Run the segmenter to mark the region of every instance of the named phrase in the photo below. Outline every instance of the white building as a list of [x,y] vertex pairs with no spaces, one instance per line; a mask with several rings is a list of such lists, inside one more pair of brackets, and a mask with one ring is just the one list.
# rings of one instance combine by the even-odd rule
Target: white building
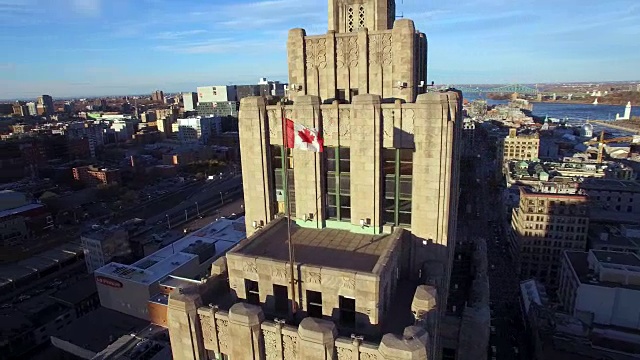
[[159,282],[171,275],[189,279],[199,280],[209,274],[211,264],[239,242],[246,237],[245,219],[242,217],[235,220],[221,219],[185,237],[130,265],[111,263],[99,269],[94,272],[101,304],[104,307],[143,319],[149,320],[149,300],[160,292]]
[[184,92],[186,93],[182,93],[183,104],[185,113],[186,112],[191,111],[195,111],[198,100],[198,93],[194,92]]
[[123,120],[117,120],[113,122],[110,128],[116,132],[117,142],[130,140],[135,132],[133,123]]
[[564,253],[561,262],[560,283],[558,297],[565,311],[589,324],[594,324],[640,330],[640,274],[640,258],[634,253],[591,250],[587,252],[580,252],[568,251]]
[[92,273],[97,269],[109,263],[114,257],[128,255],[131,250],[128,241],[128,233],[123,228],[105,228],[87,233],[81,235],[81,244],[85,253],[85,261],[88,273]]
[[198,103],[209,103],[220,102],[237,101],[237,92],[235,86],[206,86],[204,87],[197,87],[198,99]]
[[222,130],[221,126],[222,126],[221,118],[212,116],[208,117],[202,117],[201,116],[183,119],[178,119],[178,138],[181,143],[192,143],[199,142],[207,144],[211,135],[220,134]]

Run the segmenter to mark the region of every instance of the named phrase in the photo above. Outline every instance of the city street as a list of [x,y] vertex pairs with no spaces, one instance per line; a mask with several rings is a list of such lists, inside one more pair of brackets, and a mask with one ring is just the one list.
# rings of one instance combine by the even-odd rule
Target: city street
[[475,174],[475,185],[473,193],[469,194],[468,202],[472,204],[471,211],[467,216],[475,219],[467,222],[470,229],[469,236],[486,238],[490,291],[491,325],[491,334],[488,352],[488,360],[529,359],[524,352],[523,331],[521,320],[519,302],[519,279],[507,249],[507,240],[503,220],[500,188],[494,186],[495,171],[499,171],[490,155],[487,141],[480,131],[476,130],[475,146],[477,151],[478,160],[470,161],[472,169],[464,169]]

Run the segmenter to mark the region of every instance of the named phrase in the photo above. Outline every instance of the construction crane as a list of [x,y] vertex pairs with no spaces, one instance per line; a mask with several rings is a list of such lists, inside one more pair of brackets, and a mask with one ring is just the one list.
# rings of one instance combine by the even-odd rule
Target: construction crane
[[592,140],[587,142],[586,145],[591,145],[598,144],[598,150],[597,163],[601,165],[603,158],[604,145],[610,143],[627,142],[635,144],[640,144],[640,136],[634,135],[635,136],[620,137],[608,139],[605,140],[604,137],[605,132],[602,131],[598,140]]

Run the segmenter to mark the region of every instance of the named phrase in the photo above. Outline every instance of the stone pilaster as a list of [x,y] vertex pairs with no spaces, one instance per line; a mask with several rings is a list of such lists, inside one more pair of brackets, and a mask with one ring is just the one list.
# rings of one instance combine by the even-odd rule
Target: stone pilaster
[[255,230],[252,224],[254,221],[265,224],[274,218],[274,213],[271,205],[273,201],[272,187],[270,173],[271,173],[269,157],[270,153],[268,122],[264,97],[255,97],[242,98],[239,116],[239,129],[240,149],[242,156],[242,165],[243,183],[247,236],[251,235]]
[[263,346],[261,346],[262,336],[260,325],[264,318],[264,314],[259,306],[242,303],[237,303],[229,309],[229,334],[234,343],[228,356],[232,359],[264,359]]
[[381,152],[382,138],[381,99],[378,95],[365,94],[354,97],[352,105],[351,126],[351,223],[359,227],[361,218],[369,222],[369,227],[361,230],[374,233],[380,233],[382,224],[380,212],[381,202]]
[[384,335],[380,344],[379,349],[383,359],[387,360],[433,360],[437,359],[428,353],[429,347],[429,333],[424,329],[417,326],[411,326],[404,329],[404,335],[388,334]]
[[329,31],[326,36],[326,62],[327,62],[325,79],[324,84],[325,90],[324,88],[325,95],[322,97],[325,99],[335,99],[337,86],[336,85],[336,37],[334,31]]
[[[369,84],[369,34],[367,28],[358,31],[357,36],[358,56],[357,77],[357,86],[360,94],[368,94],[370,89]],[[352,102],[355,100],[351,98]]]
[[[408,102],[413,102],[416,97],[415,70],[415,30],[414,21],[407,19],[400,19],[395,21],[392,33],[393,63],[392,86],[393,88],[392,97],[402,99]],[[399,86],[400,83],[405,83],[406,87]]]
[[168,303],[167,322],[170,338],[173,359],[196,360],[202,360],[206,359],[206,351],[204,345],[197,309],[203,304],[199,294],[196,289],[185,289],[180,291],[176,290],[171,293]]
[[[324,180],[322,160],[323,154],[305,150],[293,149],[296,198],[296,216],[299,221],[302,221],[304,226],[309,227],[322,228],[323,224],[324,208],[323,188]],[[295,98],[294,109],[294,122],[313,128],[318,128],[321,135],[322,133],[322,121],[319,97],[313,96],[303,96]],[[304,221],[305,213],[307,216],[311,213],[313,220]]]
[[303,88],[299,90],[290,89],[290,97],[292,98],[296,96],[307,94],[306,84],[307,82],[306,76],[305,53],[305,38],[306,34],[304,29],[297,28],[289,30],[287,45],[288,57],[289,79],[289,85],[295,84]]
[[299,326],[298,332],[299,340],[299,347],[298,358],[308,360],[332,360],[335,346],[335,339],[337,335],[337,329],[333,322],[308,317],[302,320]]

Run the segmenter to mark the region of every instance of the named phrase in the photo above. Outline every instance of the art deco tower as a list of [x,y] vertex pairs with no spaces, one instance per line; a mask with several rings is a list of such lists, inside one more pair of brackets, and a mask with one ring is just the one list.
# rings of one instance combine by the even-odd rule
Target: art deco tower
[[[265,343],[261,349],[272,358],[327,359],[346,359],[346,352],[360,351],[360,358],[440,359],[439,326],[447,307],[446,302],[455,244],[456,217],[458,204],[459,143],[462,127],[462,97],[458,91],[427,91],[426,38],[409,19],[395,19],[395,0],[329,0],[328,33],[308,36],[303,29],[291,29],[288,36],[289,100],[269,105],[263,97],[242,98],[239,117],[239,130],[248,238],[226,255],[227,280],[237,303],[224,314],[197,309],[203,333],[212,334],[209,346],[205,337],[202,348],[237,357],[247,351],[246,342]],[[324,140],[324,152],[317,153],[283,147],[282,118],[319,130]],[[241,338],[220,340],[221,327],[212,326],[211,318],[225,320],[255,312],[251,336],[241,344]],[[194,352],[180,340],[200,325],[170,328],[175,355]],[[356,333],[378,343],[378,349],[344,348],[343,334]],[[169,317],[188,325],[198,317],[185,318],[182,294],[169,304]],[[296,258],[290,263],[287,254],[287,225],[291,221]],[[279,312],[291,328],[285,331],[263,319]],[[408,286],[404,299],[413,297],[412,309],[395,310],[403,287]],[[312,333],[321,335],[323,343],[314,351]],[[410,323],[393,324],[408,313]],[[257,350],[245,358],[259,358]]]

